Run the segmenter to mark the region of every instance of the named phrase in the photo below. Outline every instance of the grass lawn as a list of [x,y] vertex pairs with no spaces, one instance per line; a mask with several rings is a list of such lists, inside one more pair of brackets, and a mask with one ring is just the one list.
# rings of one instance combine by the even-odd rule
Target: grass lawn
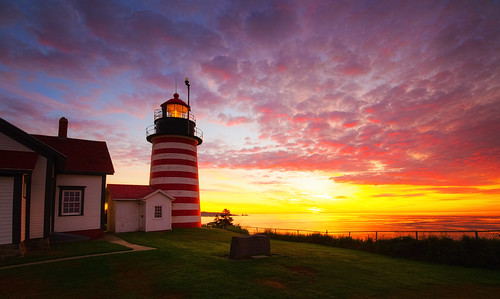
[[233,233],[216,229],[179,229],[169,232],[120,234],[119,236],[129,242],[158,248],[157,250],[127,253],[0,270],[0,297],[115,297],[219,298],[225,296],[236,298],[316,298],[335,297],[339,298],[380,297],[434,298],[438,297],[461,298],[497,298],[500,293],[500,271],[432,264],[393,258],[357,251],[312,244],[296,243],[271,240],[272,257],[259,259],[236,261],[227,259]]
[[53,243],[49,249],[30,251],[26,253],[24,257],[13,258],[0,261],[0,267],[34,262],[68,257],[102,253],[118,251],[123,251],[130,250],[130,248],[100,240],[89,240],[87,241],[80,241],[64,243]]

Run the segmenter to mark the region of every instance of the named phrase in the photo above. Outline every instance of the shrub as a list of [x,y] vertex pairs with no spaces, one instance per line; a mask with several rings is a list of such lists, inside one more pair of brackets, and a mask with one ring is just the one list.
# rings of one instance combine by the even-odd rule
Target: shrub
[[461,240],[454,240],[446,236],[437,237],[433,236],[417,240],[409,236],[375,240],[370,237],[364,240],[341,236],[337,237],[319,234],[304,235],[287,233],[283,234],[276,233],[272,230],[268,229],[264,233],[273,239],[296,242],[312,243],[349,249],[361,250],[390,256],[417,260],[431,262],[465,266],[474,267],[482,267],[494,269],[500,269],[500,240],[494,239],[472,238],[464,235]]
[[245,235],[249,235],[249,231],[248,230],[243,228],[239,225],[230,225],[232,226],[228,226],[224,229],[226,230],[237,233]]
[[207,227],[221,228],[225,228],[231,226],[232,226],[233,219],[229,210],[228,209],[224,209],[220,215],[218,213],[215,217],[213,222],[207,223]]

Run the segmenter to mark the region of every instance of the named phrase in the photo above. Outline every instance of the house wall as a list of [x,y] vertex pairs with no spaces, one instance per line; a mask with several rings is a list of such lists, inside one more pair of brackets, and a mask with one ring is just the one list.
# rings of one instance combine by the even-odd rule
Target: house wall
[[[172,210],[172,206],[171,201],[162,194],[158,193],[150,197],[145,200],[145,231],[155,231],[172,230],[172,216],[171,218]],[[162,206],[162,219],[154,219],[155,206]]]
[[118,233],[123,232],[131,232],[139,230],[140,214],[140,202],[136,200],[114,200],[115,209],[114,210],[115,223],[114,224],[114,232]]
[[0,245],[7,244],[11,244],[12,242],[13,201],[14,179],[13,177],[0,177]]
[[[31,238],[42,238],[43,236],[44,213],[46,172],[47,160],[44,156],[38,155],[35,168],[32,173],[31,188],[30,221],[29,233]],[[4,134],[5,133],[0,132],[0,149],[5,150],[28,152],[34,152],[32,150]],[[3,223],[10,221],[10,226],[12,226],[12,213],[13,195],[10,195],[10,207],[0,208],[0,222]],[[21,204],[21,241],[25,240],[26,230],[26,199],[23,197]],[[0,190],[0,195],[3,198],[7,196],[4,190]],[[3,234],[4,228],[0,228],[0,234]],[[10,192],[13,192],[13,184],[10,188]],[[8,209],[9,216],[6,215]],[[9,178],[13,181],[13,177]],[[11,242],[12,240],[12,236],[10,236]]]
[[1,132],[0,133],[0,149],[5,150],[17,151],[28,152],[33,152],[33,151],[20,143],[9,137]]
[[31,183],[30,225],[30,238],[43,238],[44,218],[45,189],[46,187],[46,176],[47,158],[46,158],[38,154],[37,162],[32,174]]
[[[54,232],[65,232],[100,229],[101,225],[101,203],[102,181],[102,176],[60,174],[57,176],[56,191],[54,227]],[[59,186],[84,186],[84,208],[83,215],[69,216],[60,216],[59,211],[60,191]]]

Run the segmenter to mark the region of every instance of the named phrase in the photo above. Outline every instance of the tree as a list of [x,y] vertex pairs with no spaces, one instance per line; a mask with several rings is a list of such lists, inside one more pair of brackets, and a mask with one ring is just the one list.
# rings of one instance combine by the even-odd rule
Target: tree
[[218,214],[215,216],[214,221],[207,224],[208,227],[223,228],[223,229],[233,225],[233,223],[232,225],[233,219],[229,210],[228,209],[224,209],[220,215]]

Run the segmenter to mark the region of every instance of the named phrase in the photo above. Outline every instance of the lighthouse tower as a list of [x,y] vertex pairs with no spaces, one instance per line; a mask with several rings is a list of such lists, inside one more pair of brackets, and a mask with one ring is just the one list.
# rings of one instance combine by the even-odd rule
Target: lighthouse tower
[[150,182],[151,187],[163,190],[175,198],[172,205],[172,227],[201,227],[201,221],[199,187],[197,155],[197,146],[202,143],[203,134],[196,126],[195,116],[190,113],[189,98],[189,82],[187,78],[185,82],[188,88],[188,101],[187,105],[176,92],[171,99],[161,104],[161,109],[154,110],[154,124],[146,129],[148,142],[152,143]]

